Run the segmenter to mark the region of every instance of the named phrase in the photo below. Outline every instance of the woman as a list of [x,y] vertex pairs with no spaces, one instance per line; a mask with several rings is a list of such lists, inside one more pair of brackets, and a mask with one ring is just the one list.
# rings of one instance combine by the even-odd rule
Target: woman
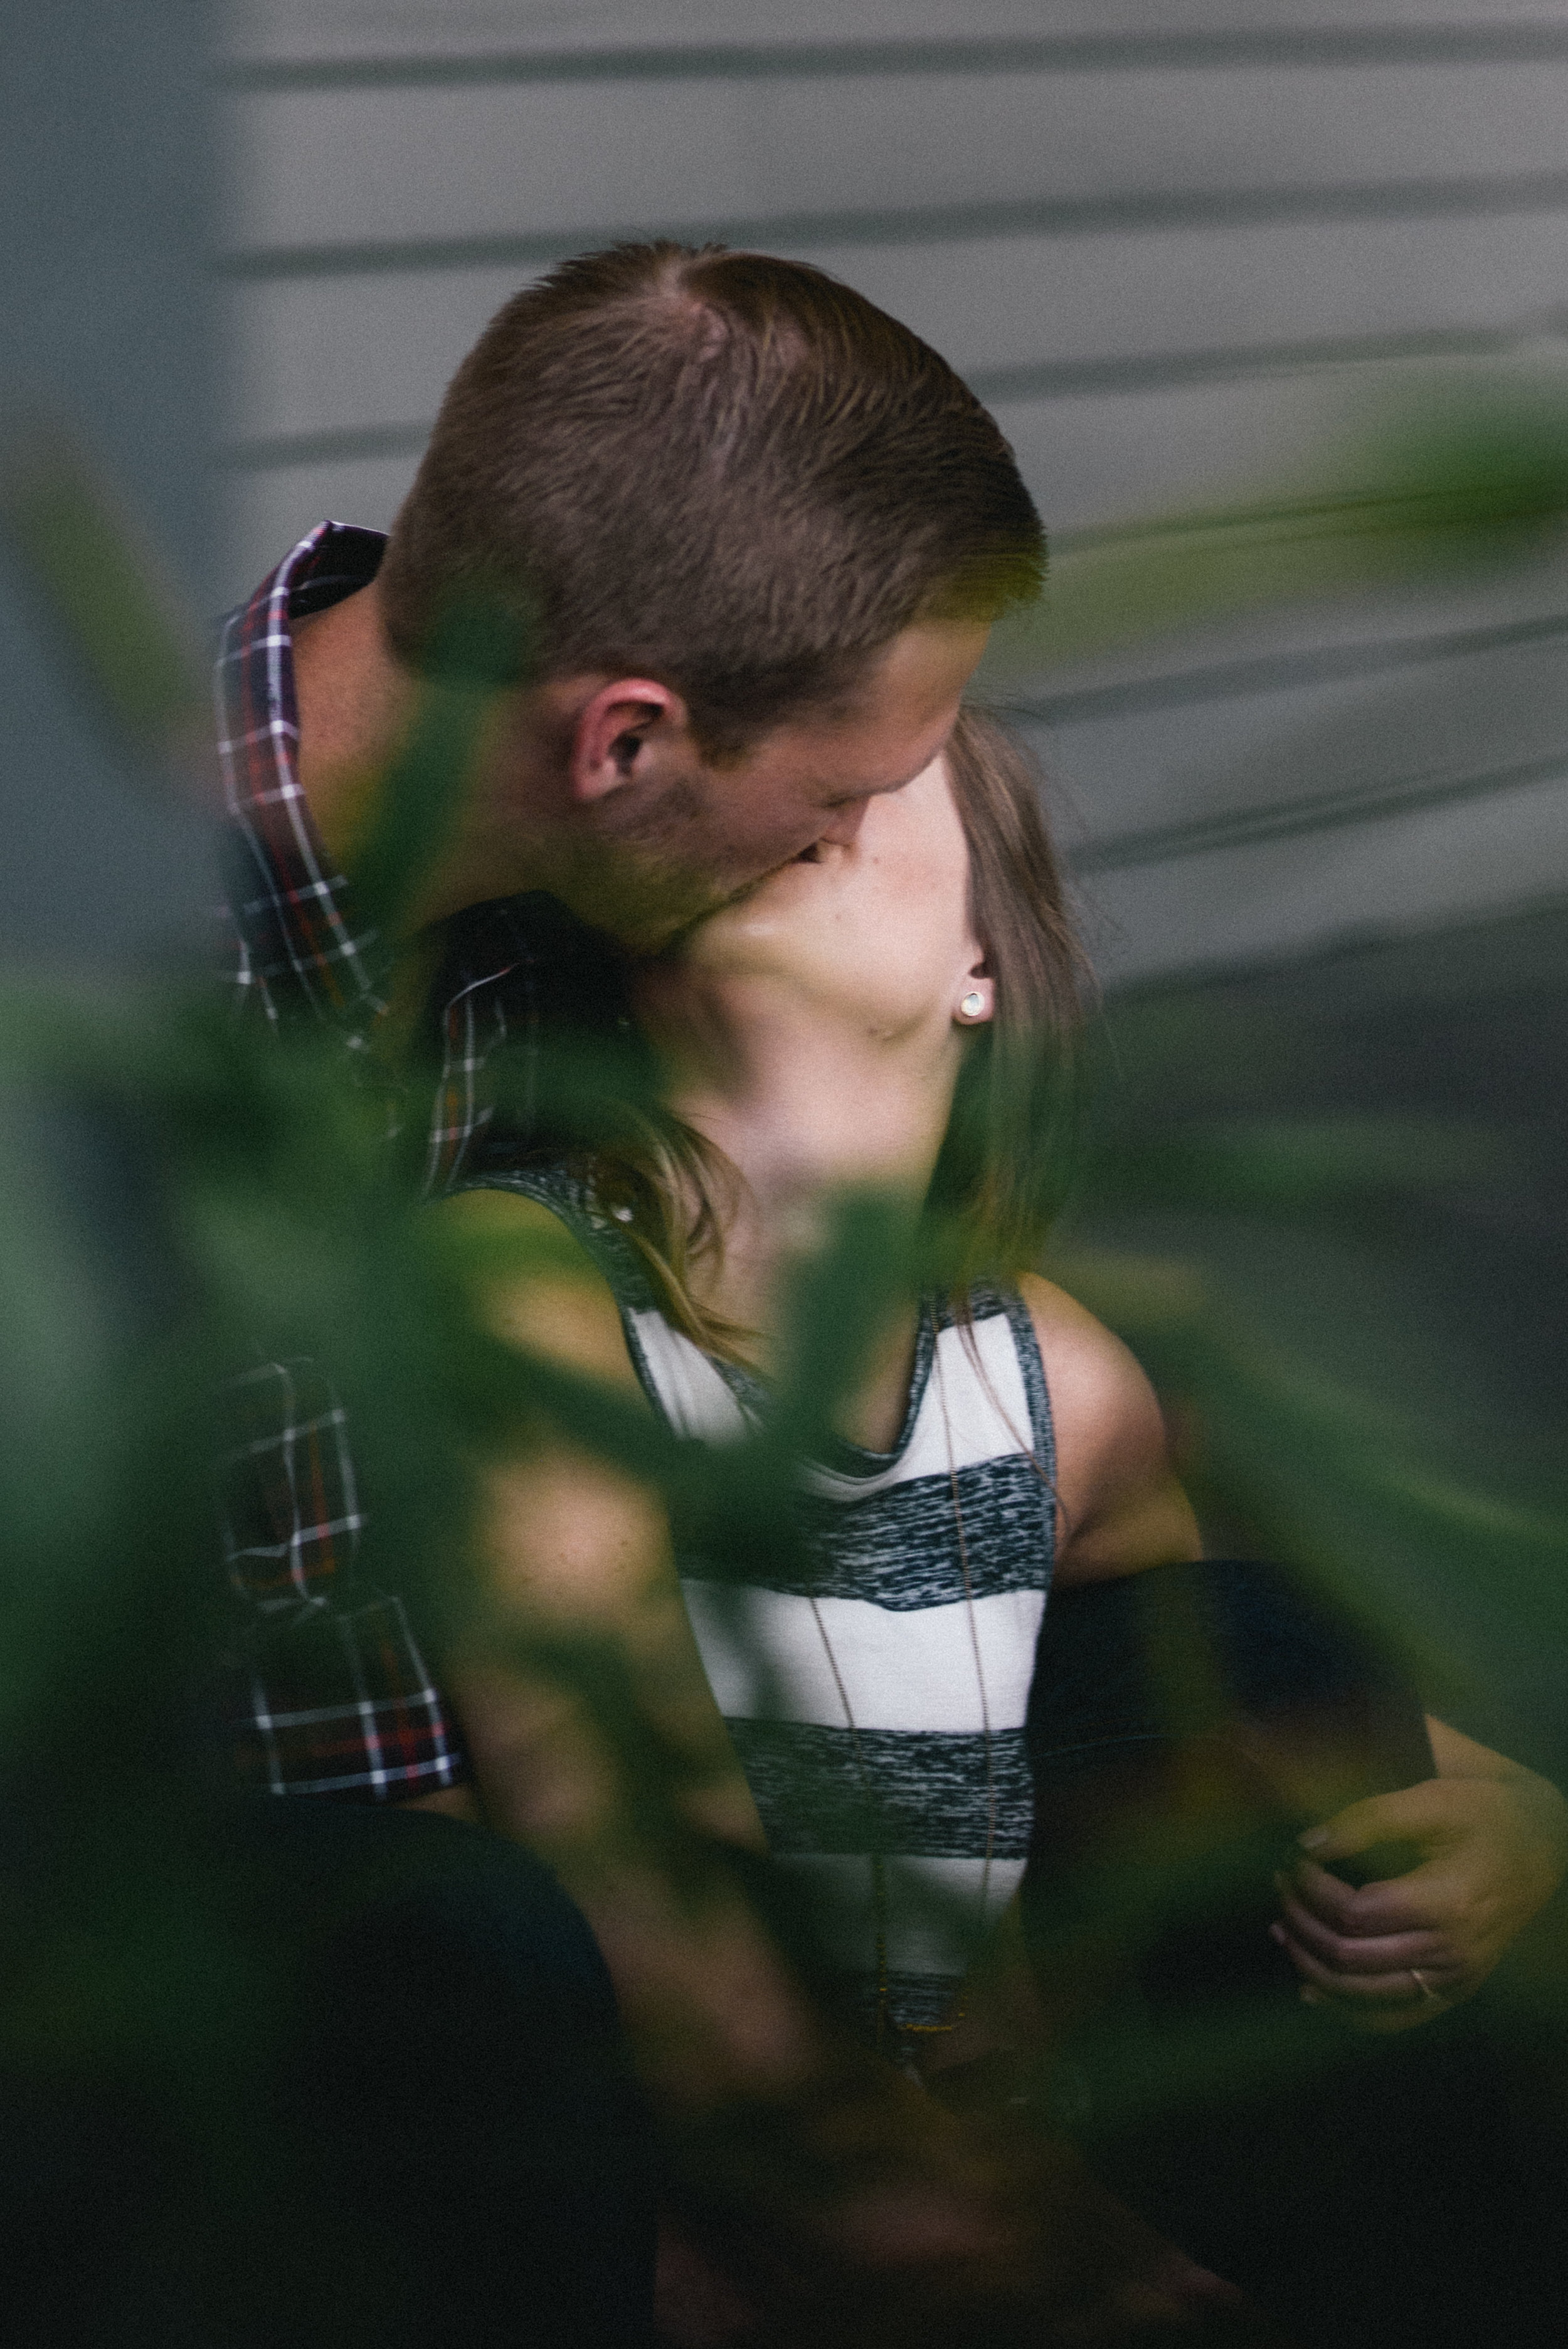
[[[444,1212],[478,1238],[552,1250],[556,1271],[495,1286],[489,1310],[509,1336],[641,1395],[676,1432],[722,1443],[765,1419],[789,1270],[820,1238],[835,1195],[870,1188],[894,1204],[911,1237],[945,1252],[942,1292],[880,1326],[799,1503],[803,1560],[749,1579],[688,1558],[682,1609],[659,1514],[634,1485],[570,1453],[518,1466],[500,1485],[491,1540],[499,1591],[534,1622],[614,1630],[686,1774],[687,1815],[809,1881],[830,1968],[878,2044],[914,2061],[960,2013],[959,1979],[1021,1876],[1032,1805],[1022,1736],[1036,1639],[1047,1591],[1196,1557],[1197,1528],[1170,1465],[1156,1398],[1126,1349],[1062,1291],[1033,1273],[1056,1196],[1048,1098],[1078,1006],[1078,970],[1029,770],[996,729],[967,712],[946,754],[902,792],[872,802],[853,840],[811,849],[704,923],[634,980],[635,1014],[665,1071],[663,1110],[607,1116],[599,1143],[554,1164],[495,1164]],[[1315,1869],[1288,1889],[1284,1934],[1310,1990],[1414,2020],[1468,1992],[1562,1873],[1561,1804],[1550,1789],[1437,1725],[1438,1780],[1383,1805],[1377,1830],[1442,1844],[1421,1915],[1377,1940],[1368,1969]],[[614,1806],[568,1700],[510,1683],[490,1665],[470,1673],[467,1705],[479,1777],[491,1812],[552,1857],[598,1930],[637,2021],[664,2047],[696,1974],[713,2002],[714,1966],[683,1962],[681,1930],[652,1933],[650,1907],[607,1895]],[[734,2012],[783,2013],[738,1991],[717,2066],[799,2060],[789,2025],[770,2051],[743,2050]],[[764,1965],[736,1925],[735,1981]]]
[[[836,1456],[814,1466],[802,1533],[820,1571],[812,1588],[726,1592],[710,1573],[686,1576],[686,1608],[773,1850],[803,1862],[838,1915],[833,1938],[878,2033],[939,2023],[964,1968],[921,1912],[920,1890],[954,1893],[975,1926],[1005,1906],[1021,1873],[1031,1807],[1022,1729],[1036,1640],[1049,1584],[1196,1555],[1196,1526],[1168,1463],[1156,1401],[1125,1349],[1060,1291],[1029,1273],[1008,1298],[986,1278],[1038,1254],[1058,1180],[1047,1141],[1059,1057],[1076,1012],[1078,968],[1027,773],[981,719],[968,717],[949,757],[869,812],[853,843],[816,846],[708,921],[635,982],[637,1017],[668,1073],[664,1118],[639,1122],[569,1165],[498,1168],[450,1211],[494,1228],[561,1217],[609,1279],[571,1306],[580,1350],[596,1329],[591,1366],[633,1377],[676,1432],[722,1440],[764,1416],[783,1282],[822,1233],[827,1205],[843,1189],[872,1189],[897,1206],[912,1236],[939,1219],[961,1239],[953,1299],[906,1309],[881,1331],[840,1422]],[[539,1340],[541,1304],[520,1291],[513,1328]],[[872,1848],[874,1815],[897,1822],[894,1850]]]
[[[604,1278],[572,1294],[570,1335],[523,1293],[512,1301],[530,1330],[642,1391],[678,1432],[722,1437],[760,1414],[776,1348],[779,1285],[818,1237],[834,1195],[862,1186],[900,1203],[910,1227],[956,1235],[954,1301],[884,1329],[841,1422],[849,1454],[819,1468],[816,1542],[830,1557],[840,1531],[861,1541],[874,1518],[908,1527],[888,1496],[947,1467],[954,1409],[984,1418],[958,1440],[984,1451],[937,1504],[937,1549],[1013,1545],[1002,1584],[1033,1601],[1008,1613],[1006,1718],[975,1690],[975,1731],[933,1726],[912,1734],[990,1734],[990,1751],[968,1755],[995,1795],[969,1857],[986,1867],[991,1909],[1016,1879],[1028,1806],[1017,1754],[1035,1636],[1046,1592],[1198,1555],[1195,1522],[1171,1469],[1154,1394],[1126,1349],[1061,1291],[1033,1273],[1057,1196],[1053,1103],[1077,1011],[1081,974],[1029,768],[998,728],[966,711],[947,755],[900,793],[872,803],[852,843],[818,845],[708,920],[635,981],[636,1013],[666,1072],[664,1118],[628,1118],[593,1153],[566,1164],[494,1166],[449,1214],[497,1229],[535,1230],[564,1218]],[[1434,2002],[1408,1970],[1449,1999],[1472,1989],[1561,1871],[1559,1809],[1541,1783],[1433,1723],[1439,1777],[1418,1795],[1380,1804],[1365,1839],[1415,1833],[1444,1848],[1427,1926],[1353,1947],[1359,1912],[1310,1860],[1287,1895],[1284,1932],[1312,1996],[1338,1995],[1418,2022]],[[705,1660],[738,1704],[746,1669],[700,1576],[690,1589]],[[810,1629],[828,1685],[806,1699],[847,1735],[884,1729],[837,1685],[819,1600]],[[778,1771],[779,1742],[739,1732],[754,1784]],[[980,1637],[969,1613],[936,1627],[960,1655]],[[1326,1857],[1353,1848],[1357,1820],[1317,1847]],[[947,1605],[997,1596],[959,1585]],[[739,1645],[767,1633],[753,1607]],[[999,1276],[1027,1309],[1006,1314]],[[787,1649],[800,1650],[799,1630],[774,1626]],[[890,1787],[905,1770],[890,1750]]]

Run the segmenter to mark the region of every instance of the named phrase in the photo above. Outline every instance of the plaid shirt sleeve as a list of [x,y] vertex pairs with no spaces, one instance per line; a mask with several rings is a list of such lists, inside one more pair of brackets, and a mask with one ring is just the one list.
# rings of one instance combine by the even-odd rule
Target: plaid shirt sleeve
[[[232,1609],[225,1721],[242,1778],[262,1791],[377,1801],[406,1799],[461,1782],[468,1775],[458,1723],[428,1666],[400,1597],[365,1584],[356,1564],[364,1521],[346,1416],[321,1365],[309,1361],[263,1362],[233,1381],[226,1396],[232,1435],[220,1472],[220,1512]],[[376,936],[356,926],[348,884],[326,864],[298,780],[291,620],[366,584],[379,561],[379,536],[327,523],[304,541],[223,628],[216,677],[220,749],[230,821],[230,909],[236,936],[235,980],[240,1010],[278,1030],[296,1020],[328,1022],[344,1039],[347,1082],[382,1005],[385,955]],[[434,1165],[450,1165],[460,1154],[463,1100],[473,1118],[471,1071],[466,1082],[449,1083],[431,1120]],[[459,1021],[467,1060],[474,1057],[471,1022]]]
[[406,1798],[457,1783],[467,1775],[454,1723],[427,1666],[400,1598],[365,1585],[355,1569],[362,1525],[345,1412],[324,1372],[309,1359],[263,1364],[232,1382],[226,1393],[232,1439],[221,1468],[220,1503],[230,1584],[238,1604],[237,1636],[230,1661],[230,1729],[242,1777],[251,1787],[280,1795],[330,1795],[373,1800]]

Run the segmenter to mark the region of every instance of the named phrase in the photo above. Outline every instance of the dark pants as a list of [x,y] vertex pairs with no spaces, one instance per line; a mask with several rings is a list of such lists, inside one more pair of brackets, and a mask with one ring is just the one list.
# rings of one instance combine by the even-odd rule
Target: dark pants
[[[1554,2177],[1522,2157],[1508,2105],[1507,2062],[1480,1998],[1447,2017],[1394,2038],[1354,2033],[1336,2013],[1301,2005],[1295,1971],[1266,1931],[1276,1905],[1272,1878],[1311,1815],[1304,1789],[1325,1790],[1316,1810],[1412,1783],[1433,1769],[1418,1699],[1358,1630],[1266,1568],[1220,1561],[1064,1593],[1052,1599],[1031,1703],[1030,1739],[1037,1787],[1037,1836],[1024,1889],[1026,1928],[1047,1998],[1067,2015],[1068,2051],[1055,2085],[1054,2107],[1116,2191],[1201,2261],[1238,2283],[1309,2349],[1441,2349],[1554,2341],[1562,2322],[1563,2134],[1556,2134]],[[1410,1859],[1394,1848],[1363,1873],[1388,1876]]]
[[210,1905],[188,1923],[212,1954],[208,1988],[165,2013],[139,1977],[130,2003],[139,2018],[128,2062],[83,2067],[76,2085],[36,2062],[12,2064],[5,2080],[5,2248],[0,2293],[8,2334],[36,2348],[154,2343],[161,2349],[421,2349],[436,2340],[482,2349],[627,2349],[651,2339],[654,2220],[646,2133],[626,2077],[610,1982],[586,1924],[544,1868],[499,1836],[433,1815],[294,1798],[235,1807],[190,1875]]

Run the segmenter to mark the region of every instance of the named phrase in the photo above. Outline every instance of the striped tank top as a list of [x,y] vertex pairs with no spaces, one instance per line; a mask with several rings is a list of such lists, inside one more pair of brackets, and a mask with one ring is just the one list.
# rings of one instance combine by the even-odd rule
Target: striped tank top
[[[752,1579],[738,1559],[721,1581],[680,1560],[683,1592],[705,1669],[755,1799],[775,1863],[797,1888],[815,1943],[841,1988],[845,2010],[870,2032],[939,2025],[969,1964],[1017,1888],[1028,1849],[1034,1802],[1024,1734],[1027,1697],[1055,1557],[1054,1443],[1046,1380],[1029,1313],[1016,1291],[975,1289],[966,1329],[938,1301],[923,1302],[905,1419],[892,1451],[881,1454],[836,1440],[830,1456],[801,1464],[796,1498],[799,1581]],[[652,1405],[675,1433],[719,1444],[743,1438],[767,1417],[768,1389],[752,1372],[707,1353],[664,1318],[638,1254],[579,1180],[554,1170],[485,1174],[484,1186],[513,1190],[549,1207],[586,1247],[615,1294],[634,1367]]]

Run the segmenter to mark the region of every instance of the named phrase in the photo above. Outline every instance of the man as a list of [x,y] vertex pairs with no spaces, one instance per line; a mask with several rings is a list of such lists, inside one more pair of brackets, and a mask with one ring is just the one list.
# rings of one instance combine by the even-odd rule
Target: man
[[[941,749],[997,613],[1038,589],[1044,554],[1039,521],[998,429],[946,365],[906,330],[816,270],[764,257],[652,244],[574,260],[507,305],[460,367],[390,540],[327,523],[303,542],[227,626],[218,673],[242,1005],[273,1021],[335,1027],[360,1069],[393,1066],[429,1003],[441,1040],[434,1096],[399,1099],[403,1132],[421,1137],[431,1193],[456,1182],[492,1117],[501,1047],[511,1074],[560,993],[561,936],[525,893],[546,891],[583,921],[643,950],[820,839],[850,839],[871,796],[908,783]],[[379,1806],[372,1841],[406,1845],[410,1806],[471,1813],[469,1756],[401,1593],[367,1586],[362,1572],[377,1496],[358,1494],[352,1429],[317,1365],[272,1362],[244,1380],[229,1511],[231,1578],[241,1597],[239,1744],[252,1783],[277,1796],[325,1795]],[[898,2312],[907,2339],[918,2310],[893,2280],[942,2265],[975,2276],[1012,2261],[1017,2192],[904,2084],[842,2068],[738,1905],[728,1905],[713,1946],[797,2038],[802,2098],[819,2111],[812,2161],[849,2130],[863,2180],[859,2236],[829,2257],[832,2209],[797,2237],[791,2291],[813,2299],[799,2254],[879,2284],[845,2321]],[[383,928],[343,874],[376,856],[378,778],[413,759],[423,712],[452,682],[474,615],[482,616],[493,681],[465,777],[399,913]],[[547,2236],[486,2288],[500,2341],[533,2258],[593,2262],[593,2229],[637,2232],[634,2187],[615,2219],[611,2181],[577,2233],[552,2200]],[[594,2342],[642,2323],[627,2302],[561,2319]],[[759,2107],[779,2108],[779,2066],[763,2063],[751,2084]],[[959,2306],[944,2305],[934,2338],[965,2338]],[[447,2078],[452,2137],[466,2139],[463,2096]],[[407,2133],[397,2107],[360,2137]],[[669,1920],[623,1952],[635,1969]],[[727,2088],[743,2105],[749,2077],[739,2055]],[[381,1969],[395,1983],[399,1953],[383,1933]],[[363,2027],[360,2080],[377,2070]],[[513,1922],[535,1894],[518,1878]]]
[[[433,1100],[403,1110],[428,1134],[428,1187],[449,1188],[490,1120],[495,1052],[536,1014],[550,975],[513,895],[547,889],[595,927],[645,947],[817,840],[850,837],[868,797],[908,782],[941,748],[996,613],[1039,586],[1044,543],[1034,506],[997,428],[947,366],[905,329],[816,270],[762,257],[650,244],[572,261],[507,305],[458,372],[390,540],[327,523],[301,543],[227,626],[217,675],[242,999],[277,1024],[312,1019],[337,1029],[358,1061],[418,1011],[434,957],[432,924],[464,914],[438,1006],[443,1060]],[[378,933],[342,875],[374,825],[374,782],[413,725],[446,618],[466,595],[511,616],[521,683],[497,695],[459,810],[396,936]],[[245,1737],[252,1776],[270,1788],[399,1800],[441,1791],[463,1776],[455,1730],[401,1630],[382,1610],[375,1634],[403,1648],[366,1703],[350,1660],[337,1702],[317,1688],[306,1708],[258,1685]],[[234,1571],[262,1625],[320,1613],[360,1531],[342,1428],[273,1369],[254,1380],[245,1456],[261,1459],[269,1412],[276,1427],[272,1479],[253,1478],[249,1524],[234,1526]],[[335,1495],[296,1522],[291,1496],[308,1488]]]

